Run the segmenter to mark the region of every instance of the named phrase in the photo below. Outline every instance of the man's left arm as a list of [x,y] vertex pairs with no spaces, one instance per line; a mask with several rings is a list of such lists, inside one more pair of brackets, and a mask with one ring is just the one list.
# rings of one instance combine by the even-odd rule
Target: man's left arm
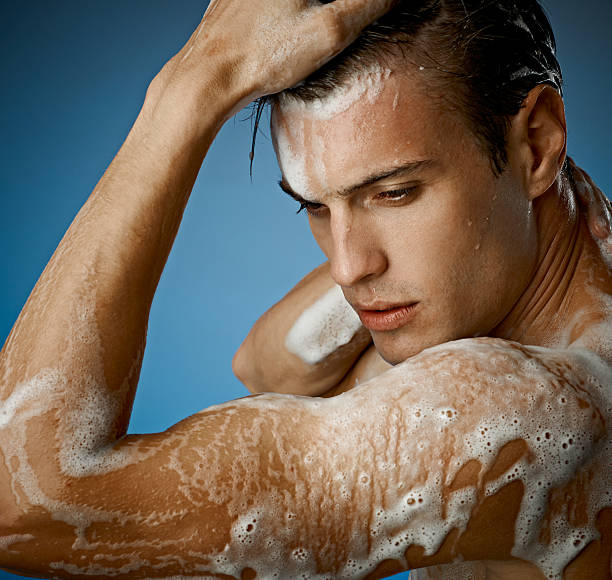
[[[406,569],[460,561],[512,561],[525,570],[557,578],[582,579],[587,569],[592,579],[606,579],[612,542],[605,527],[612,512],[608,496],[609,443],[605,425],[605,369],[596,359],[576,362],[563,353],[485,338],[457,341],[429,349],[352,391],[328,400],[272,394],[247,398],[206,409],[160,434],[126,436],[110,449],[78,448],[80,434],[97,431],[96,401],[67,413],[76,436],[50,455],[37,430],[46,421],[36,404],[20,411],[13,423],[13,439],[2,444],[13,473],[10,486],[2,477],[3,521],[0,566],[27,574],[61,578],[88,577],[147,578],[180,576],[294,578],[306,576],[382,578]],[[7,511],[16,515],[8,526]],[[592,376],[585,389],[585,372]]]

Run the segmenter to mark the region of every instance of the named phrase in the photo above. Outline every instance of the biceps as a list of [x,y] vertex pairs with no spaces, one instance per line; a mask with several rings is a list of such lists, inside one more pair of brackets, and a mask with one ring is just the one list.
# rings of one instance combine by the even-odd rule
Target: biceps
[[[181,422],[163,434],[128,437],[114,448],[94,475],[44,481],[30,500],[29,523],[14,534],[24,536],[12,549],[14,570],[28,563],[28,570],[55,575],[90,574],[111,575],[120,570],[148,577],[194,574],[225,574],[239,577],[247,566],[263,577],[324,573],[342,577],[373,572],[383,566],[392,571],[462,559],[512,558],[518,545],[527,551],[539,542],[532,534],[544,528],[550,489],[568,484],[585,458],[579,454],[570,457],[566,468],[552,470],[546,446],[551,440],[560,459],[568,426],[552,413],[537,413],[537,428],[528,429],[509,411],[523,406],[518,388],[493,394],[474,383],[464,394],[448,387],[401,382],[393,370],[372,384],[330,400],[274,395],[254,397],[215,407]],[[580,405],[569,402],[568,412],[587,413]],[[521,413],[521,421],[534,419],[528,412]],[[573,440],[586,448],[587,438]],[[530,409],[539,407],[536,395]]]

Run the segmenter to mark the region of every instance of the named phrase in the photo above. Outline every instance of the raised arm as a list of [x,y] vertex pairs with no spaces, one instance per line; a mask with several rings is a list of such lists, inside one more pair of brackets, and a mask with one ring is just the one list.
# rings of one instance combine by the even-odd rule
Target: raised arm
[[125,432],[139,373],[150,304],[180,222],[181,215],[206,152],[224,121],[252,99],[293,85],[347,45],[364,26],[388,7],[389,1],[342,0],[326,7],[308,2],[214,0],[186,46],[167,63],[150,85],[143,108],[128,138],[66,234],[33,291],[3,349],[0,364],[0,398],[14,396],[18,386],[48,372],[54,384],[64,383],[66,404],[74,407],[95,388],[100,397],[113,402],[104,433],[97,433],[96,446],[111,443]]
[[[151,84],[141,111],[124,144],[69,229],[40,278],[0,354],[0,386],[2,441],[17,440],[15,415],[35,406],[42,419],[37,428],[45,451],[35,469],[44,471],[58,444],[69,456],[100,457],[101,450],[114,445],[126,432],[143,353],[149,308],[160,276],[178,228],[184,208],[206,152],[224,121],[254,98],[292,86],[348,45],[363,27],[388,8],[390,1],[341,0],[327,6],[297,0],[213,1],[197,29],[182,50],[167,63]],[[9,529],[22,512],[13,504],[12,465],[7,459],[0,467],[0,517]],[[73,429],[76,416],[90,416],[92,428]]]

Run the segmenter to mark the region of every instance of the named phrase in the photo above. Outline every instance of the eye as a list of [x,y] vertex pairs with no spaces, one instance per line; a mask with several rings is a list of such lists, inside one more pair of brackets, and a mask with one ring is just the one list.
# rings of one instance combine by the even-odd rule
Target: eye
[[399,202],[406,201],[414,197],[417,191],[418,186],[412,186],[395,190],[385,191],[378,193],[375,197],[378,199],[387,200],[391,202]]
[[324,207],[323,204],[316,203],[304,201],[300,202],[300,206],[296,213],[299,213],[306,209],[307,215],[314,216],[319,215]]

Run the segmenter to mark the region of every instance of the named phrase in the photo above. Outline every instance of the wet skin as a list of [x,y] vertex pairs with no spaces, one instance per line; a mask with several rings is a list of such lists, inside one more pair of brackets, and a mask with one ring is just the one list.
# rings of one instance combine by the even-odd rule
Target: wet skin
[[[369,329],[375,346],[366,349],[340,383],[325,395],[330,397],[346,391],[435,344],[466,337],[491,336],[527,344],[566,349],[587,347],[611,364],[610,295],[612,291],[609,244],[598,239],[605,236],[578,206],[570,183],[558,172],[565,155],[565,123],[561,101],[548,89],[535,89],[525,110],[516,119],[509,136],[509,165],[501,176],[494,175],[486,153],[457,113],[440,107],[440,100],[428,94],[417,70],[401,68],[384,80],[376,100],[360,99],[336,117],[321,116],[314,108],[292,104],[276,107],[272,120],[273,137],[283,177],[281,187],[306,207],[312,232],[329,261],[329,273],[358,313],[363,309],[384,309],[417,303],[415,314],[392,330]],[[470,570],[479,578],[540,577],[528,565],[480,563]],[[449,567],[429,570],[432,578],[451,577],[466,571]],[[579,578],[592,565],[576,560],[574,569]],[[595,556],[605,568],[610,555]],[[398,168],[391,176],[371,181],[370,176],[385,175]]]
[[[493,336],[529,344],[567,347],[589,329],[576,326],[575,313],[591,312],[595,322],[605,316],[603,297],[610,292],[610,271],[588,230],[580,225],[573,196],[557,171],[549,171],[545,178],[525,175],[524,166],[532,161],[520,140],[518,126],[509,138],[510,164],[500,177],[495,176],[488,157],[457,113],[443,110],[438,99],[427,93],[417,70],[392,74],[374,103],[363,99],[331,119],[318,119],[316,112],[278,106],[273,117],[275,141],[284,184],[306,201],[312,233],[330,262],[330,273],[354,308],[384,308],[418,302],[416,316],[396,330],[371,332],[377,351],[393,365],[432,345],[464,337]],[[531,121],[551,128],[560,160],[564,152],[564,120],[546,110],[553,104],[539,103]],[[424,161],[423,165],[354,190],[349,196],[340,194],[371,176]],[[538,98],[555,101],[549,88]],[[304,187],[307,191],[292,187],[292,178]],[[299,167],[287,153],[304,161]]]
[[[501,336],[563,347],[554,351],[486,337],[459,341],[426,350],[341,397],[315,399],[269,394],[230,402],[199,412],[159,434],[126,435],[143,354],[150,304],[201,164],[222,123],[247,101],[291,86],[348,45],[359,31],[391,5],[383,0],[339,0],[326,6],[295,0],[214,1],[194,35],[153,81],[131,134],[62,240],[26,304],[0,354],[0,567],[26,574],[57,578],[286,577],[313,575],[380,578],[405,569],[468,560],[499,560],[539,578],[538,549],[554,560],[558,550],[546,538],[570,542],[566,579],[605,578],[610,563],[610,503],[606,498],[610,451],[606,422],[609,418],[609,331],[604,304],[610,293],[610,272],[584,218],[573,213],[573,191],[559,188],[558,175],[564,155],[564,125],[556,98],[537,89],[513,124],[510,145],[512,171],[497,182],[475,151],[462,172],[453,172],[449,159],[473,148],[466,132],[427,113],[441,143],[422,133],[402,155],[435,155],[441,172],[428,174],[428,188],[410,204],[391,207],[367,196],[353,206],[338,204],[330,192],[365,176],[339,155],[327,169],[325,187],[308,188],[331,213],[316,234],[348,296],[363,307],[374,307],[372,278],[381,280],[382,300],[418,300],[422,311],[413,319],[428,341],[417,338],[413,329],[399,330],[399,349],[381,333],[375,340],[389,360],[399,360],[429,344],[471,332],[474,325],[451,299],[454,295],[477,317],[483,333],[496,325]],[[411,272],[399,260],[413,258],[375,222],[374,217],[417,228],[432,247],[415,248]],[[486,219],[503,228],[500,212],[485,203],[491,191],[522,232],[508,250]],[[481,267],[498,287],[499,298],[482,283],[483,296],[472,306],[468,282],[479,279]],[[520,538],[517,522],[537,503],[544,506]],[[467,227],[477,232],[457,249],[445,238]],[[536,232],[538,242],[530,268],[520,262]],[[516,261],[520,284],[502,285],[503,276]],[[425,327],[442,314],[451,318],[442,333]],[[572,524],[566,535],[550,524],[558,516]],[[449,298],[437,287],[455,280],[458,287]],[[426,230],[411,212],[423,205]],[[449,261],[437,264],[443,250],[466,264]],[[406,102],[418,106],[420,99],[406,88]],[[355,229],[371,243],[366,249],[352,234]],[[342,136],[342,124],[333,119],[328,128]],[[458,201],[461,194],[472,199],[467,212]],[[577,444],[565,451],[568,431]],[[487,494],[487,485],[497,482],[498,491]],[[551,496],[534,490],[541,483]],[[572,536],[584,526],[584,539]],[[355,131],[344,125],[345,138]]]

